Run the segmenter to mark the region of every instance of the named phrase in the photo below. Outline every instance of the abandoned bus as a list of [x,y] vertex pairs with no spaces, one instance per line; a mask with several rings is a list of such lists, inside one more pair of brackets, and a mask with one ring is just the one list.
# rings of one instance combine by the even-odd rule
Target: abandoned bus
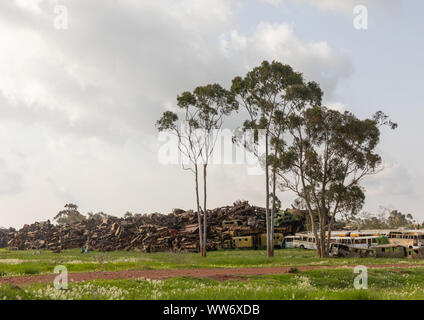
[[[266,240],[266,234],[259,234],[261,235],[240,236],[232,237],[232,248],[237,249],[263,249],[267,247]],[[274,248],[281,248],[284,241],[284,235],[280,233],[274,233]]]
[[[299,233],[294,236],[288,237],[286,237],[285,247],[288,248],[296,248],[307,249],[316,250],[316,243],[315,236],[311,234],[305,234]],[[289,238],[289,241],[287,241],[287,238]]]
[[394,231],[390,231],[387,237],[389,241],[390,244],[399,245],[410,248],[419,248],[424,247],[424,233],[421,229],[420,231],[416,230],[396,230]]
[[350,236],[348,237],[332,237],[331,240],[332,243],[345,244],[354,248],[367,249],[374,247],[378,244],[377,239],[380,236]]
[[293,235],[295,236],[286,236],[284,240],[284,248],[290,249],[291,248],[295,248],[295,240],[297,244],[297,241],[300,240],[300,236]]
[[[370,235],[360,235],[359,233],[351,234],[349,231],[348,233],[337,232],[331,236],[331,243],[341,244],[360,249],[368,249],[374,247],[378,244],[377,239],[381,236],[376,234]],[[299,233],[294,236],[287,236],[285,239],[285,248],[296,248],[309,249],[316,250],[316,242],[314,234],[305,234]]]

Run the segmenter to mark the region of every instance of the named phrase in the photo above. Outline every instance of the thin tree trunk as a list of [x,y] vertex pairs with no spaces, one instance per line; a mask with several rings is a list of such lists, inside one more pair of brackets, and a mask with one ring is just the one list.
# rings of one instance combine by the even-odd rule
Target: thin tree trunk
[[316,253],[317,251],[317,256],[320,257],[319,243],[319,239],[317,230],[316,229],[313,211],[311,206],[308,200],[307,199],[306,193],[304,191],[304,197],[308,211],[310,220],[311,220],[311,226],[312,232],[315,238],[315,243],[317,248]]
[[319,238],[318,233],[316,229],[314,217],[313,212],[308,204],[309,219],[310,217],[311,223],[311,229],[313,236],[314,234],[315,239],[315,243],[317,248],[316,253],[317,251],[317,256],[320,257],[320,253]]
[[267,231],[266,229],[267,235],[267,256],[269,257],[273,257],[273,244],[271,241],[271,233],[270,220],[269,195],[269,171],[268,154],[269,150],[268,141],[268,133],[266,133],[266,139],[265,144],[266,148],[265,153],[266,158],[265,159],[265,167],[266,189],[266,225]]
[[320,242],[319,251],[319,255],[322,259],[323,255],[323,237],[325,237],[325,231],[323,227],[322,214],[320,209],[316,209],[319,211],[319,244]]
[[272,244],[272,248],[271,253],[273,257],[274,255],[274,221],[276,213],[276,169],[274,165],[273,167],[272,179],[273,187],[273,200],[272,205],[271,220],[270,225],[271,223],[271,234]]
[[333,214],[330,221],[328,225],[328,236],[326,244],[326,249],[327,253],[329,253],[331,237],[332,233],[332,226],[334,221],[335,215],[336,214]]
[[204,188],[204,206],[203,211],[204,209],[203,218],[203,237],[204,237],[203,241],[202,256],[206,258],[207,244],[207,164],[204,164],[203,167]]
[[203,245],[202,222],[202,218],[200,206],[199,190],[198,175],[198,167],[196,163],[195,168],[195,184],[196,194],[197,210],[198,218],[199,238],[199,247],[201,253],[202,251]]
[[[327,251],[328,253],[327,247],[326,230],[328,214],[327,210],[325,206],[325,200],[323,197],[322,201],[321,208],[319,208],[320,216],[320,230],[321,250],[321,257],[326,257],[328,256]],[[323,195],[325,190],[323,188]]]

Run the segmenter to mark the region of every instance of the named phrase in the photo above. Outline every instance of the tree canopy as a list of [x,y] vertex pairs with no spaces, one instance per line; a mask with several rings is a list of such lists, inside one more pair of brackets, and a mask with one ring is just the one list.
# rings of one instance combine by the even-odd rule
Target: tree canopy
[[65,209],[60,211],[54,218],[54,222],[55,221],[60,225],[65,225],[80,222],[86,220],[86,217],[79,212],[78,210],[78,206],[74,204],[70,203],[65,205]]
[[[283,64],[277,61],[270,62],[264,61],[261,65],[248,72],[245,77],[237,77],[233,79],[231,90],[236,96],[241,106],[247,111],[249,118],[243,124],[243,131],[254,130],[254,144],[259,142],[259,135],[265,139],[265,153],[256,152],[255,145],[243,144],[247,149],[255,154],[265,169],[265,186],[267,241],[267,256],[273,256],[273,242],[274,218],[278,211],[278,203],[276,194],[277,184],[276,180],[279,160],[285,151],[283,147],[287,144],[283,137],[287,129],[287,120],[290,115],[301,111],[307,106],[321,104],[322,92],[317,83],[313,82],[305,82],[301,73],[295,72],[291,66]],[[270,209],[270,200],[272,204]]]
[[382,168],[382,160],[376,149],[380,139],[380,127],[387,126],[394,129],[398,126],[389,120],[383,112],[377,112],[372,118],[361,120],[351,113],[347,111],[343,113],[320,106],[315,106],[297,114],[291,115],[289,121],[289,130],[293,141],[281,158],[279,176],[282,190],[288,189],[292,191],[300,198],[301,202],[310,214],[311,221],[317,221],[312,226],[313,232],[317,235],[319,255],[323,257],[327,254],[326,250],[329,243],[325,236],[325,230],[329,230],[330,235],[332,226],[338,213],[345,212],[357,213],[362,209],[365,198],[364,189],[361,185],[362,179],[366,176],[378,173]]
[[[182,162],[184,168],[189,170],[194,174],[195,186],[196,202],[198,217],[200,245],[202,256],[206,256],[207,234],[207,168],[215,146],[216,140],[219,136],[213,131],[221,129],[225,117],[238,109],[238,104],[232,92],[225,89],[218,84],[209,84],[209,85],[197,87],[193,92],[185,92],[176,98],[180,113],[176,113],[169,111],[164,112],[163,116],[157,122],[156,126],[159,131],[165,131],[174,134],[178,139],[178,147],[184,158]],[[202,166],[203,172],[203,202],[201,204],[199,188],[199,166]]]

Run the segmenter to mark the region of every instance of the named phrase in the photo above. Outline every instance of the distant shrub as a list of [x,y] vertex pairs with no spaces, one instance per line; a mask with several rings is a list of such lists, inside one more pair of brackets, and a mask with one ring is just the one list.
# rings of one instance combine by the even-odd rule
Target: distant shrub
[[288,271],[288,273],[298,273],[299,271],[297,267],[291,267]]
[[389,244],[389,241],[387,237],[383,236],[381,237],[376,238],[377,244],[380,245]]

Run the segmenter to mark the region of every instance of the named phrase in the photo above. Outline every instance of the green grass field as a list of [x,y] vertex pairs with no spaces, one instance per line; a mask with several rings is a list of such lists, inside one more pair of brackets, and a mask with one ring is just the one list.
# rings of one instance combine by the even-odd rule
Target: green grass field
[[0,286],[0,299],[20,299],[49,300],[53,299],[68,300],[78,300],[82,299],[97,300],[141,299],[145,300],[156,299],[186,300],[195,299],[225,300],[240,299],[258,300],[265,299],[292,300],[299,299],[303,300],[308,299],[316,300],[327,299],[335,300],[340,299],[347,300],[380,299],[424,299],[424,268],[406,268],[400,271],[375,269],[369,271],[368,289],[355,290],[353,286],[355,274],[349,270],[318,270],[301,272],[294,274],[289,274],[262,276],[255,276],[245,280],[233,280],[222,282],[208,279],[186,278],[176,278],[162,281],[148,280],[98,280],[75,284],[70,284],[68,290],[55,290],[51,284],[45,285],[30,285],[23,288],[18,288],[7,285]]
[[68,250],[58,254],[47,251],[9,251],[5,249],[0,249],[0,276],[6,276],[47,273],[52,273],[55,265],[63,265],[67,267],[69,272],[102,271],[110,271],[144,269],[167,269],[190,268],[228,268],[251,267],[280,266],[321,265],[360,265],[383,264],[424,264],[424,260],[396,259],[370,258],[339,258],[317,259],[314,251],[298,249],[290,249],[276,250],[274,258],[270,259],[266,257],[266,252],[262,250],[235,250],[208,252],[206,259],[194,253],[177,254],[168,252],[164,253],[112,252],[92,252],[88,254],[80,254],[79,250]]
[[216,299],[220,300],[243,299],[382,299],[424,299],[424,260],[366,258],[362,259],[318,259],[313,251],[294,249],[277,250],[274,259],[268,259],[265,255],[265,251],[229,251],[209,252],[207,258],[202,258],[197,254],[191,254],[119,252],[79,254],[79,250],[69,250],[57,255],[47,251],[11,251],[0,249],[0,277],[52,273],[56,265],[65,265],[70,272],[149,269],[204,268],[228,268],[273,266],[330,265],[350,265],[348,266],[379,264],[423,264],[418,267],[379,269],[368,269],[368,290],[355,290],[353,283],[356,276],[351,269],[324,269],[308,271],[299,271],[289,274],[242,277],[236,280],[222,281],[183,277],[160,281],[150,280],[96,280],[80,283],[70,283],[68,290],[55,290],[52,284],[33,284],[22,287],[15,287],[8,285],[0,285],[0,299],[146,299]]

